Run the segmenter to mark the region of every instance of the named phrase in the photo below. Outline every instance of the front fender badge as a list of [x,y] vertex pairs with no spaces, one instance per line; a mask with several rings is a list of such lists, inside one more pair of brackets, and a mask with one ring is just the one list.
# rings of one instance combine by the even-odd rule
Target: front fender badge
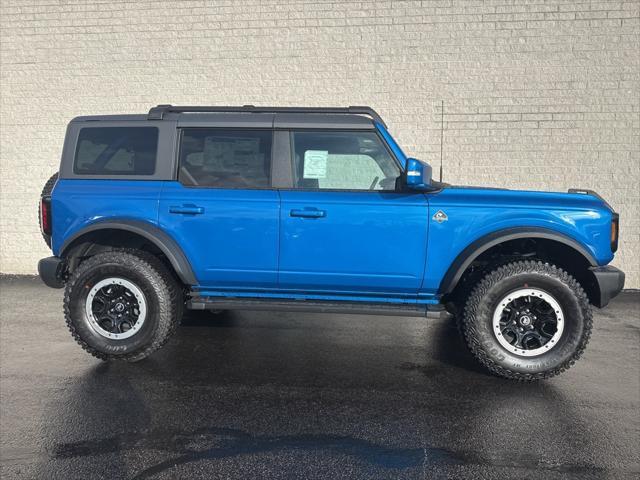
[[438,210],[433,216],[432,218],[438,223],[442,223],[448,220],[448,216],[441,210]]

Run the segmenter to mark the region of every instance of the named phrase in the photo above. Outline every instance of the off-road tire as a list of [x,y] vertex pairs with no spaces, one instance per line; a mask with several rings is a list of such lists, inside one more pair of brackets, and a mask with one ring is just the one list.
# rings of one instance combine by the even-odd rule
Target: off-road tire
[[[41,193],[41,197],[50,196],[56,183],[58,179],[58,173],[54,173],[45,184],[43,188]],[[41,232],[44,241],[50,248],[50,237]],[[42,220],[41,217],[42,214],[41,209],[41,205],[38,201],[38,218],[40,225]]]
[[[592,312],[587,295],[578,282],[565,271],[553,265],[539,261],[518,261],[498,267],[486,275],[472,291],[467,299],[460,321],[460,329],[466,343],[477,360],[491,372],[504,378],[522,381],[530,381],[549,378],[559,374],[571,367],[582,354],[589,340],[592,329]],[[557,344],[547,352],[533,357],[518,356],[506,350],[498,341],[493,331],[493,314],[501,299],[510,292],[521,288],[536,288],[547,292],[556,299],[564,312],[564,330]]]
[[[143,359],[164,345],[174,332],[181,320],[184,304],[182,289],[163,263],[156,257],[146,252],[130,249],[114,249],[93,256],[84,261],[76,268],[66,285],[64,297],[64,312],[67,325],[76,341],[88,352],[94,356],[103,360],[124,360],[133,362]],[[121,277],[137,286],[143,292],[147,305],[147,314],[143,325],[135,335],[125,339],[113,340],[98,334],[89,322],[84,308],[90,289],[101,280],[110,277]]]

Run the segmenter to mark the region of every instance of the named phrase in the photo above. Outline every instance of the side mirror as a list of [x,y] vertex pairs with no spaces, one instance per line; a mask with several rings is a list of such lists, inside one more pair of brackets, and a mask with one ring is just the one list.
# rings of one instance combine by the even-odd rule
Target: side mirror
[[408,158],[406,164],[405,179],[405,183],[408,188],[419,190],[426,190],[431,188],[432,170],[430,165],[414,158]]

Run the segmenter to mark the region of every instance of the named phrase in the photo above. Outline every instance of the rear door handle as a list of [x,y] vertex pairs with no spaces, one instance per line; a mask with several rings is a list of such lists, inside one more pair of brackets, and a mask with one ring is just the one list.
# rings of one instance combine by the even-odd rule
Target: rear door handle
[[169,206],[169,213],[180,214],[196,215],[204,213],[204,208],[196,205],[189,204],[185,205],[178,206]]
[[314,209],[293,209],[289,212],[291,217],[314,218],[322,218],[326,217],[326,211],[322,210]]

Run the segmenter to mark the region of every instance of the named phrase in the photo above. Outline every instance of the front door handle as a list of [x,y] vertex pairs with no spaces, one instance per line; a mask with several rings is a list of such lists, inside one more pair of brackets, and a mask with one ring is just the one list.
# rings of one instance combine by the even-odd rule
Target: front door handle
[[169,213],[180,214],[196,215],[204,213],[204,208],[196,205],[188,204],[178,206],[169,206]]
[[314,218],[322,218],[326,217],[326,211],[322,210],[314,209],[293,209],[289,212],[291,217]]

